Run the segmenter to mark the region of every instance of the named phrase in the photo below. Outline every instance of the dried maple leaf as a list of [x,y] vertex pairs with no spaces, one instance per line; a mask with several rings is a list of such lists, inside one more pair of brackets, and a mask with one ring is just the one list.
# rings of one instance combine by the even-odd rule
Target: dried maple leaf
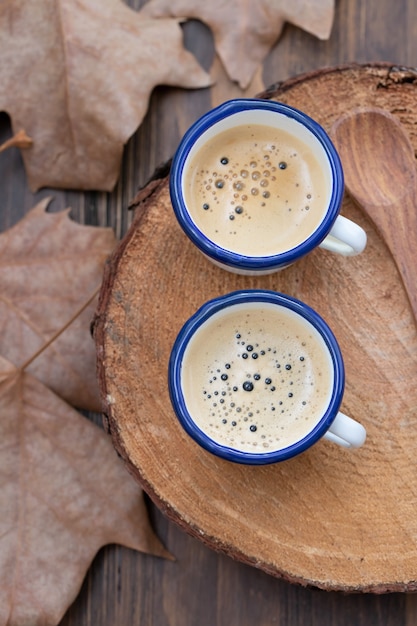
[[182,47],[182,30],[176,20],[152,20],[141,16],[118,0],[30,0],[3,0],[0,4],[0,49],[1,53],[0,76],[0,111],[9,112],[13,129],[24,128],[33,141],[33,147],[21,153],[32,190],[44,186],[70,188],[111,190],[117,179],[123,146],[140,124],[145,114],[152,89],[158,84],[175,85],[192,88],[209,86],[210,80],[191,54]]
[[0,512],[0,626],[53,626],[57,624],[78,593],[88,567],[101,545],[116,543],[138,550],[170,558],[149,525],[142,492],[118,458],[107,435],[90,421],[84,418],[33,377],[17,369],[0,356]]
[[199,19],[212,29],[216,50],[220,57],[230,78],[239,83],[243,90],[248,86],[257,68],[261,64],[280,35],[285,22],[290,22],[323,40],[329,38],[334,16],[334,0],[239,0],[212,0],[208,2],[200,2],[196,0],[152,0],[142,8],[141,13],[149,17],[185,17]]
[[[69,219],[67,210],[51,214],[45,211],[50,199],[41,202],[13,227],[0,235],[0,354],[17,367],[21,367],[41,349],[41,354],[26,367],[27,371],[71,404],[80,408],[96,411],[102,410],[96,376],[94,343],[88,334],[89,324],[94,312],[94,302],[84,309],[80,315],[76,315],[80,307],[94,295],[101,284],[104,262],[115,246],[115,238],[112,229],[80,225]],[[65,332],[60,333],[72,317],[76,318]],[[59,333],[48,349],[43,347]]]

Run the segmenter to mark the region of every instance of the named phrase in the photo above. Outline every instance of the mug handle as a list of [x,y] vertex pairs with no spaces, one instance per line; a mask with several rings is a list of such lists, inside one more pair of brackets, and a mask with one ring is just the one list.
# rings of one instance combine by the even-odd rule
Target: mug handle
[[328,430],[324,435],[323,438],[327,439],[344,447],[351,448],[356,448],[360,447],[365,443],[366,437],[366,430],[360,423],[340,412],[339,412]]
[[344,256],[353,256],[359,254],[365,249],[367,241],[367,237],[366,233],[362,227],[342,215],[338,215],[332,228],[324,240],[319,244],[321,248],[338,253]]

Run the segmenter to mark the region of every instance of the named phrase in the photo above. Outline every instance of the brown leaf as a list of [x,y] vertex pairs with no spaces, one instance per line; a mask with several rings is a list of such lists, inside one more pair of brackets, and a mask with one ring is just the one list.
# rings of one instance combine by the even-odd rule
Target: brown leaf
[[140,13],[149,17],[187,17],[201,20],[211,28],[214,37],[216,50],[220,57],[230,78],[239,83],[243,90],[249,85],[258,67],[263,61],[279,37],[285,22],[290,22],[323,40],[329,38],[334,16],[334,0],[255,0],[251,2],[244,0],[212,0],[208,2],[201,2],[197,0],[149,0]]
[[116,455],[108,436],[90,421],[84,418],[30,375],[18,370],[0,356],[0,439],[1,443],[0,468],[0,626],[55,626],[78,593],[88,567],[101,545],[116,543],[149,553],[171,558],[155,536],[149,524],[142,492]]
[[37,189],[43,186],[70,188],[111,190],[117,179],[123,146],[140,124],[146,112],[151,91],[157,84],[176,85],[193,88],[209,86],[210,80],[191,54],[182,47],[182,32],[176,20],[151,20],[139,15],[120,0],[82,0],[67,2],[52,0],[5,0],[1,5],[0,34],[1,63],[0,68],[0,109],[9,113],[14,129],[24,127],[34,142],[33,149],[22,154],[31,189]]
[[[67,210],[56,213],[46,213],[49,198],[41,202],[18,223],[0,236],[0,351],[3,357],[20,368],[29,360],[69,322],[83,304],[95,293],[101,284],[104,262],[115,246],[115,238],[112,229],[80,225],[69,219]],[[101,407],[95,369],[95,348],[88,331],[95,305],[93,301],[46,350],[27,367],[27,371],[72,405],[89,410],[100,411]]]

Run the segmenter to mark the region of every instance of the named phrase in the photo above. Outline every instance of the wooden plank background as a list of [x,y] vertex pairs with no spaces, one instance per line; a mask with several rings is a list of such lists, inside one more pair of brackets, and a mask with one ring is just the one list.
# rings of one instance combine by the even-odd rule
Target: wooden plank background
[[[172,524],[149,502],[150,515],[157,534],[176,557],[176,562],[165,561],[117,546],[103,547],[93,562],[78,597],[61,622],[61,626],[268,626],[414,626],[417,622],[417,596],[410,594],[352,595],[302,588],[277,579],[211,551]],[[122,237],[132,219],[127,207],[139,187],[145,183],[158,165],[171,157],[182,134],[197,117],[222,100],[241,95],[253,96],[269,85],[317,68],[351,62],[389,61],[396,65],[417,67],[417,2],[412,0],[336,0],[335,20],[330,40],[324,42],[293,26],[288,24],[246,93],[228,81],[216,56],[210,30],[200,22],[191,21],[183,26],[185,43],[207,70],[211,67],[217,84],[210,89],[196,91],[159,87],[153,91],[145,121],[126,146],[119,182],[112,193],[81,192],[44,189],[34,194],[29,189],[19,152],[16,148],[0,154],[0,230],[3,231],[15,223],[43,197],[53,196],[52,211],[72,207],[72,217],[81,223],[114,227],[117,237]],[[11,136],[9,117],[4,113],[0,113],[0,142]],[[127,3],[137,10],[146,2],[131,0]],[[100,416],[89,416],[99,422]]]

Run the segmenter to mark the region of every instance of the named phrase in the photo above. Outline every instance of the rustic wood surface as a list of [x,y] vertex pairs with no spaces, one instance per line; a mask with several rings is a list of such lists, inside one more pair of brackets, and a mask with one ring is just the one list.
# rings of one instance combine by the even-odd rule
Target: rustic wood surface
[[[293,581],[329,589],[377,591],[417,589],[417,518],[410,502],[416,501],[417,489],[413,460],[417,445],[417,388],[412,384],[417,376],[417,339],[413,316],[397,269],[383,239],[375,231],[374,226],[346,195],[341,212],[363,226],[369,236],[366,252],[352,259],[317,250],[285,271],[261,277],[240,276],[215,267],[186,239],[172,212],[167,175],[143,190],[136,201],[134,222],[107,265],[95,327],[101,387],[108,427],[120,454],[159,507],[179,525],[211,547],[261,569]],[[170,351],[181,326],[203,302],[220,294],[244,288],[262,288],[285,292],[306,301],[327,320],[339,340],[345,360],[347,383],[342,410],[364,424],[369,434],[365,448],[352,452],[324,442],[294,460],[264,468],[247,467],[225,462],[200,449],[181,429],[170,406],[166,376]],[[345,112],[347,92],[352,110],[360,105],[401,112],[402,124],[417,145],[414,108],[417,96],[417,72],[394,70],[388,67],[356,66],[315,73],[266,92],[267,98],[278,99],[307,112],[329,130]],[[414,207],[403,205],[401,213]]]
[[[339,592],[325,592],[288,583],[210,549],[172,522],[149,501],[150,514],[158,534],[177,559],[174,564],[114,546],[102,549],[91,567],[77,599],[62,621],[60,626],[113,626],[118,625],[193,626],[271,624],[337,626],[353,625],[358,626],[411,626],[417,622],[417,597],[411,593],[403,593],[347,595]],[[126,207],[158,165],[171,157],[181,135],[194,120],[214,104],[243,92],[227,81],[220,65],[214,56],[212,39],[207,27],[193,21],[184,27],[186,42],[207,69],[213,61],[218,83],[210,90],[191,92],[160,87],[153,93],[148,114],[142,126],[126,147],[120,182],[112,194],[64,192],[45,190],[33,195],[29,190],[18,150],[0,154],[0,198],[2,231],[14,223],[40,199],[48,195],[54,195],[54,211],[71,205],[74,218],[84,223],[113,226],[120,237],[125,234],[133,216]],[[386,61],[401,66],[417,66],[417,7],[414,0],[340,0],[336,5],[335,21],[330,41],[322,42],[292,26],[287,26],[246,95],[254,95],[267,86],[315,69],[350,62]],[[371,284],[372,290],[380,288],[380,303],[392,289],[391,305],[409,327],[410,313],[393,263],[386,260],[382,242],[369,224],[372,235],[372,250],[379,254],[379,261],[388,272],[387,285],[381,283],[376,265]],[[382,376],[370,400],[384,410],[389,385]],[[356,313],[356,282],[350,285],[353,295],[349,303],[359,321],[366,322],[362,305]],[[4,140],[11,135],[7,115],[0,115],[0,137]],[[387,331],[383,348],[397,355],[398,345]],[[410,472],[410,466],[399,465],[396,469],[398,484],[407,486],[407,481],[399,478],[398,471]],[[403,367],[395,374],[398,379],[403,375],[406,394],[409,373]],[[406,345],[399,348],[407,353],[404,366],[415,367]],[[396,495],[391,493],[386,508],[397,509]],[[360,219],[367,220],[361,212],[349,204],[349,210]],[[409,551],[414,559],[415,538],[410,538]],[[350,88],[346,84],[346,107],[350,101]],[[395,454],[397,438],[393,437],[390,447]],[[350,399],[351,414],[357,411],[354,401]],[[364,325],[369,335],[374,334],[374,327]],[[129,4],[137,8],[143,2],[132,0]],[[347,298],[335,285],[338,298]],[[410,328],[410,347],[416,340]],[[409,502],[410,512],[415,508],[415,498]],[[370,371],[380,356],[377,351]],[[360,346],[361,338],[357,335],[354,339]],[[375,341],[375,349],[380,350],[380,342]],[[375,432],[376,424],[373,420],[371,432]],[[354,373],[355,364],[350,364],[350,371]],[[412,415],[404,414],[405,423]],[[388,558],[384,552],[381,562]],[[387,549],[391,541],[387,535]]]

